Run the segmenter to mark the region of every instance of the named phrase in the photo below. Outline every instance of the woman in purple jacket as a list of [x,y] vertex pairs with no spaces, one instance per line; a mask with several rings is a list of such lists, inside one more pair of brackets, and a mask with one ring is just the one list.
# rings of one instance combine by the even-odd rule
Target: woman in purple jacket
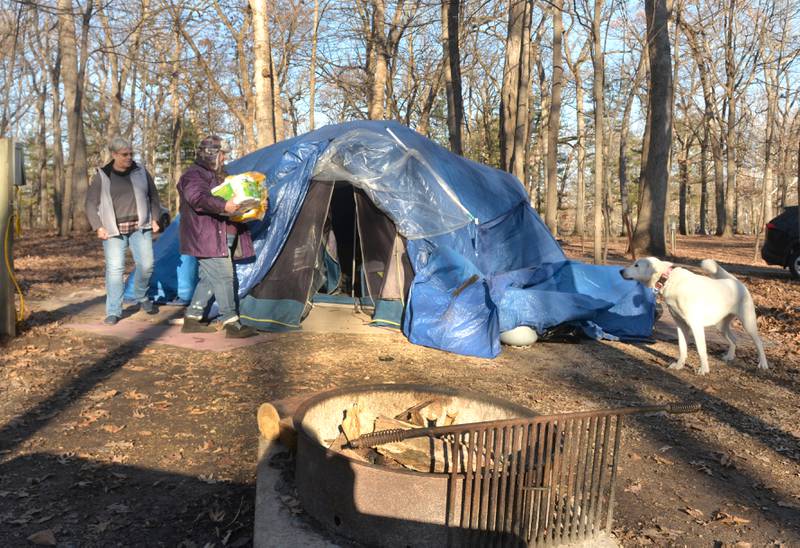
[[241,325],[238,318],[233,260],[251,258],[254,254],[252,241],[247,225],[230,221],[229,216],[237,212],[238,206],[231,200],[227,201],[211,194],[211,189],[220,183],[220,174],[226,152],[221,137],[213,135],[203,139],[197,147],[195,162],[180,178],[177,186],[180,196],[180,252],[198,258],[199,280],[190,303],[185,313],[182,331],[191,333],[216,331],[203,320],[209,304],[213,298],[218,303],[221,324],[228,338],[242,338],[258,334],[253,328]]

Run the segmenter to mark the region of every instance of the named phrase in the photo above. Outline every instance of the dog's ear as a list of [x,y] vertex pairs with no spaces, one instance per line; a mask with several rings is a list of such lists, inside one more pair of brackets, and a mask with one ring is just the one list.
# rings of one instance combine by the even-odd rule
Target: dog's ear
[[653,273],[660,274],[668,269],[671,264],[661,260],[655,257],[649,257],[645,260],[647,260],[648,265]]
[[663,263],[655,257],[648,257],[642,261],[642,268],[644,276],[649,280],[648,285],[652,287],[655,283],[663,270]]

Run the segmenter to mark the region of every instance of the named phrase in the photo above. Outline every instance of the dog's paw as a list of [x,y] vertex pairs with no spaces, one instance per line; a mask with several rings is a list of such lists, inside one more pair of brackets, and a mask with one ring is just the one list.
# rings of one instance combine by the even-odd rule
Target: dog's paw
[[735,357],[735,353],[725,353],[721,358],[724,362],[728,363],[733,361]]
[[698,369],[697,374],[703,376],[707,375],[710,371],[710,370],[708,366],[702,367],[704,366],[702,366]]
[[765,361],[760,361],[758,364],[758,368],[762,370],[768,370],[769,368],[768,363]]
[[684,362],[676,361],[670,364],[668,368],[672,370],[678,370],[683,369],[684,366]]

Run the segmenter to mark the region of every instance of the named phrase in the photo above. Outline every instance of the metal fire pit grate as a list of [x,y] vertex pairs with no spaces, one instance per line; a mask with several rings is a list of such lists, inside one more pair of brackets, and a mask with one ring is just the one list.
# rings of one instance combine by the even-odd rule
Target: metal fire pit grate
[[614,488],[623,420],[626,415],[659,412],[682,413],[698,411],[698,405],[669,405],[592,411],[410,430],[389,430],[361,436],[353,445],[376,445],[422,436],[439,437],[447,442],[449,475],[446,525],[448,545],[453,546],[543,546],[582,542],[610,529],[614,506]]
[[[614,505],[614,489],[624,415],[659,411],[688,412],[700,409],[689,405],[605,410],[546,416],[473,428],[448,435],[450,450],[455,457],[448,488],[448,508],[449,544],[463,546],[505,545],[512,546],[544,546],[583,541],[611,528]],[[460,509],[455,516],[455,500],[460,496]]]

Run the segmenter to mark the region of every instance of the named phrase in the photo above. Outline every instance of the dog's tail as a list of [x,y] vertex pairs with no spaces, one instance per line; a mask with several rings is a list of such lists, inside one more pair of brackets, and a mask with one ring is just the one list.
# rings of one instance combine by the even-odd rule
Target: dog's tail
[[711,259],[704,259],[701,263],[701,268],[710,276],[717,279],[736,279],[735,277],[724,269],[715,261]]

